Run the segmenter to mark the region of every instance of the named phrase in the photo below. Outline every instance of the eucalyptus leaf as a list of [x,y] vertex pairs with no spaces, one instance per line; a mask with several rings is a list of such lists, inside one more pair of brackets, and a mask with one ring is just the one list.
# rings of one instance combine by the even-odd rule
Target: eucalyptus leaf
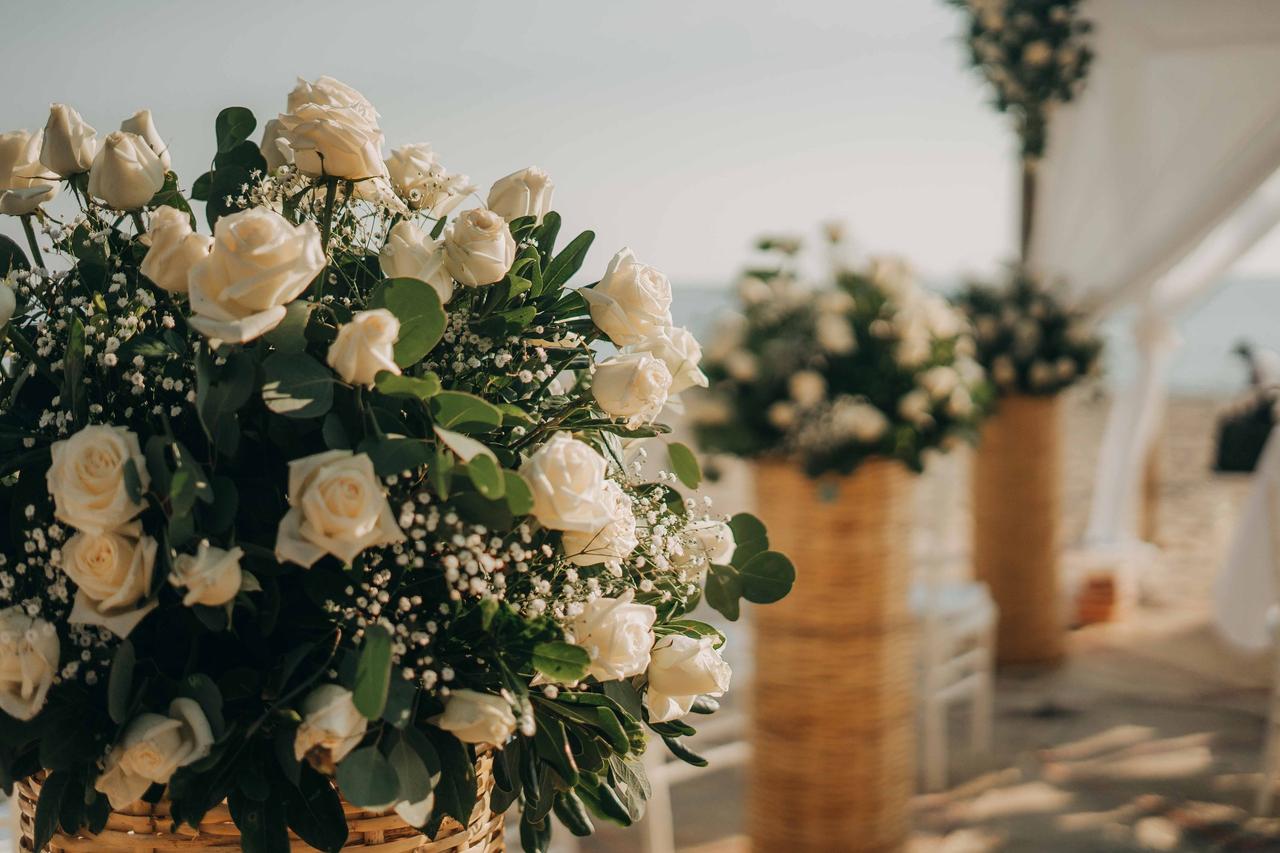
[[743,565],[739,571],[742,592],[742,596],[753,603],[766,604],[778,601],[787,595],[792,588],[796,575],[794,566],[785,555],[774,551],[765,551],[754,556]]
[[375,746],[366,746],[353,751],[340,762],[337,769],[337,782],[342,795],[354,805],[364,807],[383,807],[398,800],[400,788],[396,770]]
[[438,294],[432,286],[420,280],[408,278],[396,278],[383,282],[371,295],[367,305],[371,308],[387,308],[400,322],[399,336],[394,346],[394,359],[399,367],[409,367],[422,360],[435,346],[443,335],[447,318]]
[[590,656],[585,648],[562,641],[552,641],[538,644],[533,651],[533,665],[541,673],[554,681],[570,683],[575,682],[583,678],[590,663]]
[[392,660],[392,636],[381,625],[373,625],[366,629],[364,638],[360,648],[360,655],[357,667],[353,697],[356,708],[369,720],[377,720],[382,716],[387,700]]
[[687,488],[694,489],[700,485],[702,478],[702,472],[695,454],[684,444],[677,442],[670,442],[667,446],[669,456],[674,473]]
[[332,407],[333,399],[334,378],[329,369],[311,357],[303,353],[279,352],[268,357],[263,364],[263,376],[262,397],[268,408],[278,414],[291,418],[309,418],[322,416]]

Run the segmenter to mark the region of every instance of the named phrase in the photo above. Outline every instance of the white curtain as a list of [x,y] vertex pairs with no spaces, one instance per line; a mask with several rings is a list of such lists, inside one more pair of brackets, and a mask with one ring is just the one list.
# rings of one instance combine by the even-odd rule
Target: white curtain
[[1104,441],[1087,539],[1098,546],[1136,541],[1136,510],[1143,466],[1162,417],[1168,368],[1178,343],[1173,320],[1211,288],[1230,265],[1280,220],[1280,181],[1268,182],[1280,166],[1280,2],[1266,0],[1088,0],[1082,13],[1094,22],[1096,58],[1082,97],[1053,114],[1047,157],[1039,166],[1034,230],[1029,259],[1032,267],[1050,280],[1061,280],[1078,303],[1100,318],[1123,306],[1137,307],[1135,334],[1142,363],[1134,386],[1117,394]]

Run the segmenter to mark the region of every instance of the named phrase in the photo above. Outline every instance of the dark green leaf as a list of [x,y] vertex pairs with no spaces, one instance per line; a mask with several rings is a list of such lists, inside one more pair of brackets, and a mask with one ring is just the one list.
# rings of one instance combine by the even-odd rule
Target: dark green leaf
[[441,775],[435,789],[435,809],[431,822],[436,822],[439,816],[448,815],[465,825],[468,821],[477,799],[477,782],[473,763],[467,748],[451,734],[434,727],[427,727],[422,730],[434,748],[440,760]]
[[381,717],[386,704],[392,659],[392,637],[381,625],[374,625],[366,629],[357,668],[354,692],[354,704],[367,719],[376,720]]
[[243,853],[288,853],[291,845],[288,838],[284,803],[273,797],[260,802],[249,798],[238,790],[233,790],[227,798],[231,816],[241,834],[241,842]]
[[301,353],[282,353],[271,354],[263,363],[263,380],[262,397],[268,408],[277,413],[292,418],[309,418],[322,416],[332,407],[334,379],[328,368],[309,356]]
[[136,662],[136,655],[132,642],[125,638],[119,645],[113,658],[108,680],[108,711],[112,721],[122,725],[127,719],[132,697],[133,674]]
[[525,480],[515,471],[505,470],[503,474],[505,481],[505,492],[507,504],[513,515],[519,516],[529,514],[533,508],[533,498],[531,490]]
[[431,793],[433,786],[431,774],[418,753],[404,737],[398,735],[389,753],[388,759],[395,771],[400,784],[399,797],[411,803],[418,803]]
[[265,333],[264,338],[276,352],[287,353],[301,353],[306,349],[307,343],[305,332],[314,304],[301,299],[292,302],[287,305],[285,318],[276,327]]
[[561,641],[539,643],[533,650],[533,665],[540,672],[554,681],[572,683],[584,678],[590,662],[590,655],[584,648]]
[[400,332],[394,348],[395,362],[402,367],[410,367],[423,359],[441,339],[445,328],[446,313],[434,288],[418,279],[397,278],[386,281],[371,294],[368,303],[369,308],[386,308],[400,320]]
[[695,489],[700,485],[702,478],[701,468],[695,455],[686,445],[676,442],[672,442],[667,445],[670,459],[674,472],[683,484],[690,489]]
[[739,572],[742,596],[753,603],[766,604],[778,601],[789,593],[795,581],[795,568],[789,559],[781,553],[773,551],[765,551],[754,556],[743,565]]
[[374,745],[355,750],[342,760],[337,769],[337,782],[342,795],[352,804],[363,807],[383,807],[399,798],[399,782],[395,769]]
[[731,563],[739,569],[754,556],[768,549],[769,543],[766,527],[753,515],[746,513],[739,513],[730,518],[729,525],[734,537],[735,548]]
[[506,480],[503,473],[492,456],[477,453],[466,465],[467,474],[481,495],[494,501],[504,496]]
[[288,791],[286,811],[288,825],[303,841],[319,850],[335,853],[343,849],[348,837],[348,827],[340,798],[331,781],[308,766],[303,766],[296,789]]
[[369,455],[376,471],[381,477],[405,471],[415,471],[428,463],[434,458],[435,450],[432,444],[421,439],[409,438],[369,439],[359,445],[360,451]]
[[247,108],[236,106],[223,109],[218,115],[215,121],[215,131],[219,153],[229,152],[243,141],[247,140],[256,128],[256,120],[252,112]]
[[388,371],[380,371],[375,379],[375,386],[378,392],[388,396],[427,400],[441,392],[442,388],[439,377],[434,373],[429,372],[421,378],[394,374]]
[[477,396],[463,392],[453,391],[443,391],[431,399],[432,414],[438,426],[462,432],[485,432],[497,427],[502,423],[502,413],[496,406]]
[[577,236],[561,252],[557,254],[547,267],[544,273],[544,286],[548,289],[557,289],[566,283],[581,266],[592,243],[595,236],[594,232],[586,231]]
[[76,780],[74,773],[63,771],[55,771],[48,776],[43,783],[37,803],[34,827],[34,849],[43,851],[57,830],[63,798],[70,796],[80,796],[81,792],[71,790],[72,782]]
[[713,565],[708,570],[705,585],[705,596],[708,604],[731,621],[736,621],[740,613],[740,600],[742,596],[742,581],[737,570],[731,566]]
[[0,277],[6,276],[14,270],[30,270],[30,264],[22,248],[13,239],[0,234]]

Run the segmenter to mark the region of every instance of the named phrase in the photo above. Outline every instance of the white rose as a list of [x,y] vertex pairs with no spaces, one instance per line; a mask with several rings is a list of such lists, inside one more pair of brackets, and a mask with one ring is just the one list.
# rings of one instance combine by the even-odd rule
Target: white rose
[[953,368],[946,366],[935,366],[925,371],[919,376],[918,381],[921,387],[935,400],[940,400],[949,396],[959,383],[959,375]]
[[327,105],[312,102],[302,104],[277,118],[280,144],[285,145],[292,154],[294,164],[301,174],[316,177],[322,176],[357,181],[388,176],[381,152],[383,137],[381,130],[356,107]]
[[367,729],[368,721],[355,705],[351,691],[336,684],[323,684],[311,691],[298,708],[302,720],[296,732],[294,745],[295,757],[300,761],[304,759],[322,772],[332,773],[335,766],[359,744]]
[[660,413],[665,405],[672,382],[672,375],[663,361],[648,353],[636,352],[614,356],[596,365],[592,380],[592,394],[601,409],[613,418],[626,419],[628,427],[633,428],[653,421]]
[[562,536],[562,547],[568,560],[576,565],[589,566],[604,563],[617,563],[630,555],[638,545],[637,530],[632,499],[612,479],[603,482],[603,502],[611,516],[609,521],[595,531],[565,531]]
[[368,455],[347,450],[332,450],[289,462],[288,500],[290,508],[279,524],[275,551],[279,560],[293,562],[308,568],[327,553],[349,564],[356,556],[369,547],[403,541],[405,537],[396,520]]
[[700,570],[712,564],[727,565],[732,559],[736,546],[732,530],[723,520],[708,518],[687,525],[679,537],[679,552],[672,555],[672,564],[683,571]]
[[957,386],[947,399],[947,413],[953,417],[965,418],[972,414],[974,406],[971,394],[967,388]]
[[240,563],[244,551],[236,546],[228,550],[212,546],[207,540],[201,540],[196,554],[182,554],[173,559],[171,572],[168,579],[172,586],[187,588],[182,603],[188,607],[198,604],[209,606],[219,606],[230,602],[240,590],[243,575]]
[[931,422],[932,418],[930,413],[932,404],[928,393],[921,389],[915,389],[900,397],[898,408],[900,415],[908,421],[918,427],[924,426]]
[[650,722],[665,722],[676,719],[688,713],[699,695],[720,695],[729,689],[731,669],[707,637],[696,639],[681,635],[670,635],[659,640],[653,648],[648,673],[648,688],[645,700]]
[[124,211],[140,210],[164,185],[165,169],[160,160],[145,140],[136,134],[116,131],[107,135],[91,166],[88,185],[89,195],[102,201],[109,207]]
[[0,135],[0,213],[18,216],[31,214],[42,204],[51,200],[57,195],[59,189],[58,176],[50,171],[39,160],[43,131],[32,134],[19,130]]
[[1058,359],[1056,363],[1056,369],[1058,377],[1065,381],[1069,381],[1076,377],[1077,371],[1077,367],[1075,361],[1069,357],[1064,356]]
[[287,97],[286,108],[288,112],[294,112],[306,105],[311,104],[325,106],[350,108],[365,121],[375,125],[379,116],[372,104],[362,93],[350,86],[334,78],[324,75],[311,82],[299,77],[294,88]]
[[667,367],[672,379],[668,393],[673,396],[693,387],[707,387],[708,379],[699,366],[702,356],[702,349],[698,342],[687,329],[680,327],[669,327],[629,348],[633,352],[647,352],[662,360]]
[[509,222],[524,216],[534,216],[539,224],[551,207],[554,184],[547,173],[538,167],[528,167],[500,179],[493,184],[489,193],[486,206]]
[[253,208],[219,218],[215,227],[213,248],[208,256],[197,261],[191,268],[189,296],[193,314],[189,323],[207,337],[233,343],[242,343],[255,339],[279,324],[286,315],[285,305],[301,295],[327,262],[317,227],[310,221],[295,226],[279,214],[266,208]]
[[30,720],[44,707],[48,692],[59,669],[60,655],[60,644],[56,629],[49,622],[29,616],[21,606],[13,606],[0,611],[0,710],[19,720]]
[[564,531],[596,532],[614,518],[605,502],[606,460],[590,446],[574,438],[567,432],[557,432],[520,467],[520,473],[532,492],[534,504],[532,514],[546,528]]
[[171,157],[167,146],[156,129],[150,110],[143,109],[121,123],[120,130],[128,133],[135,134],[143,139],[157,156],[165,171],[171,171]]
[[142,511],[144,504],[133,501],[126,483],[125,468],[131,462],[144,492],[150,484],[147,468],[136,434],[125,428],[107,425],[90,425],[51,446],[52,464],[46,475],[47,486],[55,504],[55,514],[59,519],[84,532],[103,532],[127,523]]
[[397,195],[413,210],[421,210],[436,219],[449,215],[469,195],[476,190],[466,175],[451,173],[441,166],[429,145],[422,143],[402,146],[392,150],[390,158],[386,162],[391,184]]
[[889,256],[873,258],[871,263],[870,278],[877,288],[890,297],[900,299],[909,295],[915,290],[914,275],[908,263],[901,258]]
[[189,285],[189,273],[194,264],[208,255],[214,245],[211,237],[193,231],[188,214],[173,207],[162,206],[151,212],[150,227],[142,241],[149,249],[140,266],[140,272],[158,286],[171,293],[187,293]]
[[454,293],[454,282],[445,265],[444,242],[435,240],[415,223],[409,220],[402,220],[391,229],[379,254],[379,262],[382,272],[389,278],[411,278],[426,282],[434,288],[439,296],[442,304],[448,303]]
[[46,125],[39,160],[59,177],[68,178],[76,174],[89,171],[97,152],[96,130],[82,119],[76,110],[64,104],[51,104],[49,117]]
[[1043,40],[1037,40],[1026,45],[1023,50],[1022,57],[1024,64],[1034,67],[1041,67],[1051,62],[1054,56],[1053,47]]
[[756,276],[748,275],[741,278],[736,285],[739,298],[744,304],[750,306],[764,304],[774,298],[774,291],[767,282]]
[[812,408],[825,400],[827,391],[827,383],[823,376],[815,371],[809,370],[803,370],[793,373],[788,380],[788,391],[795,403],[802,408]]
[[214,740],[210,723],[196,700],[184,697],[172,700],[167,716],[153,713],[143,713],[129,723],[119,743],[107,756],[104,771],[95,782],[95,789],[107,796],[113,808],[120,809],[139,799],[153,783],[167,784],[176,771],[209,755]]
[[6,283],[0,282],[0,331],[6,326],[13,316],[16,310],[17,305],[16,300],[16,295],[11,287]]
[[736,350],[729,353],[724,360],[724,367],[731,378],[740,382],[752,382],[759,376],[759,362],[753,354],[745,350]]
[[1000,386],[1008,386],[1016,382],[1017,376],[1016,369],[1011,359],[1008,356],[1002,355],[993,359],[991,370],[992,379]]
[[490,210],[478,208],[464,212],[447,226],[444,235],[446,269],[455,280],[464,285],[477,286],[495,283],[505,276],[515,260],[517,247],[505,220]]
[[124,638],[156,605],[155,601],[147,602],[155,564],[157,544],[154,539],[141,535],[141,525],[135,522],[115,531],[100,533],[77,533],[64,544],[61,553],[63,571],[79,587],[68,622],[75,624],[99,625]]
[[838,355],[848,354],[856,350],[856,341],[853,329],[847,318],[844,314],[832,313],[824,313],[819,316],[816,321],[815,333],[818,344],[826,352]]
[[1055,376],[1055,372],[1052,366],[1045,362],[1041,361],[1036,361],[1031,364],[1028,373],[1028,380],[1033,388],[1045,388],[1052,384]]
[[455,735],[461,742],[474,744],[483,743],[501,747],[516,729],[516,718],[508,702],[504,698],[467,689],[457,689],[451,691],[445,703],[445,712],[432,720],[436,726]]
[[611,261],[601,281],[592,288],[585,288],[579,291],[587,302],[593,322],[618,346],[638,344],[646,338],[661,333],[672,325],[670,308],[672,299],[670,283],[665,275],[652,267],[639,263],[630,249],[623,248]]
[[895,351],[895,356],[899,365],[908,369],[913,369],[921,365],[929,359],[932,351],[932,342],[927,328],[920,322],[908,321],[901,331],[901,337],[897,344]]
[[656,620],[656,609],[650,605],[633,603],[634,591],[628,590],[616,598],[598,598],[585,604],[582,612],[569,625],[575,644],[587,650],[592,660],[586,673],[602,682],[633,677],[641,674],[648,668],[654,639],[653,626]]
[[766,414],[768,422],[777,429],[784,431],[789,429],[796,423],[796,408],[792,403],[785,401],[777,401],[768,407]]
[[325,361],[348,383],[373,387],[378,372],[387,371],[399,376],[401,369],[394,360],[394,346],[400,331],[400,322],[389,310],[380,308],[356,312],[349,322],[340,326],[335,340],[331,343]]
[[868,403],[855,401],[840,404],[835,410],[834,417],[836,427],[839,432],[853,436],[856,440],[866,443],[873,443],[882,438],[889,427],[889,421],[880,409]]
[[282,125],[278,119],[273,118],[266,121],[263,128],[263,136],[259,148],[267,166],[268,173],[275,174],[282,166],[293,163],[293,153],[284,137]]

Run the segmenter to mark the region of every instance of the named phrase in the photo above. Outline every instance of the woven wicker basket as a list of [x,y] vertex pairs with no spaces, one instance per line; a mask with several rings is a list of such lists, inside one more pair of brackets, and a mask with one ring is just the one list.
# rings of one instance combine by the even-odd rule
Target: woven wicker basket
[[[96,836],[69,836],[58,832],[42,853],[171,853],[178,851],[241,851],[240,835],[225,804],[210,810],[197,831],[184,825],[172,833],[167,799],[154,804],[139,801],[110,815],[105,830]],[[349,828],[348,844],[342,849],[370,853],[500,853],[504,850],[503,817],[490,811],[489,800],[493,786],[492,755],[484,752],[476,761],[480,796],[467,827],[447,818],[436,837],[431,840],[393,814],[379,815],[343,803]],[[21,833],[20,853],[32,853],[35,811],[43,778],[41,774],[17,783]],[[291,851],[315,851],[290,832]]]
[[[755,758],[750,775],[750,830],[754,850],[866,853],[902,850],[909,832],[909,804],[914,779],[913,624],[908,608],[912,476],[897,463],[875,461],[863,464],[853,476],[818,485],[795,468],[775,461],[760,465],[756,471],[758,509],[768,526],[772,547],[790,555],[797,567],[797,583],[788,598],[754,612],[757,668],[753,730]],[[833,486],[833,500],[821,498]]]
[[1011,396],[1001,399],[997,412],[984,424],[980,445],[974,457],[973,488],[973,554],[976,577],[986,582],[999,609],[996,658],[1003,664],[1044,664],[1059,661],[1064,651],[1065,622],[1058,578],[1062,480],[1060,437],[1060,397]]

